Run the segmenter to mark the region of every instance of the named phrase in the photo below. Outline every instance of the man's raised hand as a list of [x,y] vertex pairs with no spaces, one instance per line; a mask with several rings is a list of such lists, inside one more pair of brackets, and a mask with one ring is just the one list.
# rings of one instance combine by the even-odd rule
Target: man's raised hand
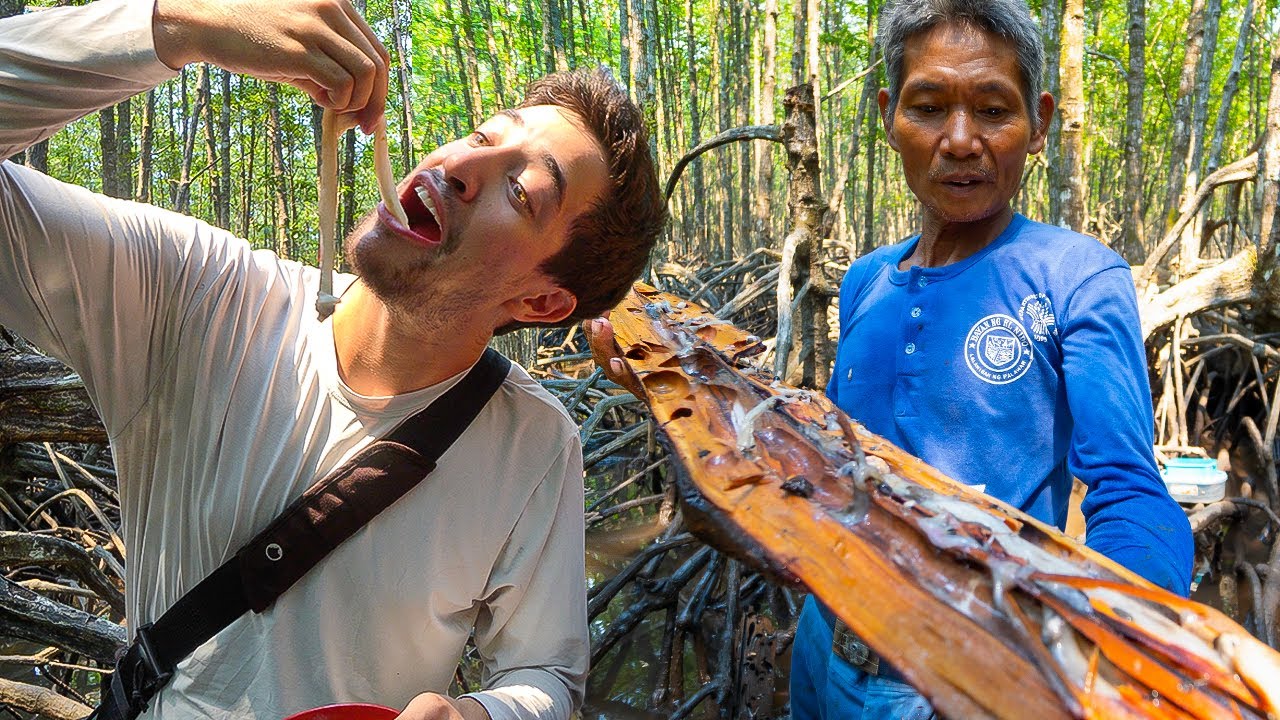
[[175,69],[192,62],[208,62],[225,69],[266,80],[287,83],[302,89],[319,105],[351,116],[367,132],[372,132],[383,115],[388,85],[389,54],[365,21],[348,0],[157,0],[152,20],[156,54],[161,61]]

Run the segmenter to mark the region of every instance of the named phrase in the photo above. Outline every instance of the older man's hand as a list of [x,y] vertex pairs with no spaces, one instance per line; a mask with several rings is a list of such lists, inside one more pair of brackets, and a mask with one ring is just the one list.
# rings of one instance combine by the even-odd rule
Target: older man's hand
[[583,323],[583,328],[594,360],[609,380],[625,388],[640,399],[644,397],[643,391],[638,379],[622,359],[620,349],[616,342],[611,322],[604,318],[597,318]]
[[413,699],[395,720],[490,720],[490,716],[480,703],[470,698],[455,699],[438,693],[423,693]]
[[348,0],[157,0],[153,13],[153,34],[157,58],[175,70],[191,62],[208,62],[225,69],[267,80],[291,84],[305,91],[320,106],[353,116],[366,132],[372,132],[383,115],[387,92],[390,57],[372,30]]

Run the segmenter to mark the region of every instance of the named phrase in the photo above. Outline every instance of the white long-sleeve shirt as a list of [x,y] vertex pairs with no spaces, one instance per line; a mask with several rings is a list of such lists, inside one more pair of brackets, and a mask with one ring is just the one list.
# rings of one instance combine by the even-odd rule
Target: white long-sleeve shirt
[[[355,394],[338,376],[331,322],[316,319],[317,270],[272,255],[201,221],[148,206],[111,199],[7,162],[0,164],[0,320],[79,371],[107,429],[119,479],[127,560],[126,595],[129,626],[150,622],[233,554],[318,478],[444,392],[462,376],[410,394],[376,399]],[[331,554],[263,614],[246,614],[184,661],[145,717],[281,718],[304,709],[336,702],[365,701],[402,708],[418,692],[446,690],[471,630],[485,665],[485,690],[474,695],[495,719],[567,718],[582,699],[588,645],[584,594],[581,451],[574,426],[557,401],[515,366],[501,388],[429,477]],[[0,157],[8,157],[83,115],[137,93],[175,75],[155,57],[151,34],[152,0],[104,0],[87,6],[46,11],[0,22]],[[338,277],[339,291],[353,279]]]

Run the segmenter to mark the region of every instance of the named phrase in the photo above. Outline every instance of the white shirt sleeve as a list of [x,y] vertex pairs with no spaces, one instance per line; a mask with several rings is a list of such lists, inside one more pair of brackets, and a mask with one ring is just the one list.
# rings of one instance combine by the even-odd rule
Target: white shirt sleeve
[[[211,245],[219,232],[193,219],[151,207],[107,198],[5,161],[0,164],[0,320],[79,372],[109,432],[114,436],[142,405],[194,303],[216,284],[218,257],[192,248]],[[0,156],[6,156],[48,136],[78,117],[141,92],[176,74],[155,57],[151,28],[152,0],[103,0],[86,6],[40,11],[0,21]]]
[[152,30],[153,0],[101,0],[85,6],[50,9],[0,20],[0,161],[48,137],[73,120],[147,90],[178,74],[156,58]]
[[487,605],[476,622],[475,644],[484,663],[484,691],[468,695],[482,704],[493,720],[567,720],[583,701],[589,648],[586,619],[584,545],[582,518],[583,496],[581,450],[575,434],[557,457],[517,523],[489,581]]

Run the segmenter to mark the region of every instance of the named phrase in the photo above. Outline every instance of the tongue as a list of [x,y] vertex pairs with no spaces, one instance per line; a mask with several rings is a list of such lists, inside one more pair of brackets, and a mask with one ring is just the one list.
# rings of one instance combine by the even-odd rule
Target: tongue
[[414,232],[433,241],[439,241],[440,237],[440,228],[431,213],[424,208],[422,213],[414,215],[410,217],[410,229]]

